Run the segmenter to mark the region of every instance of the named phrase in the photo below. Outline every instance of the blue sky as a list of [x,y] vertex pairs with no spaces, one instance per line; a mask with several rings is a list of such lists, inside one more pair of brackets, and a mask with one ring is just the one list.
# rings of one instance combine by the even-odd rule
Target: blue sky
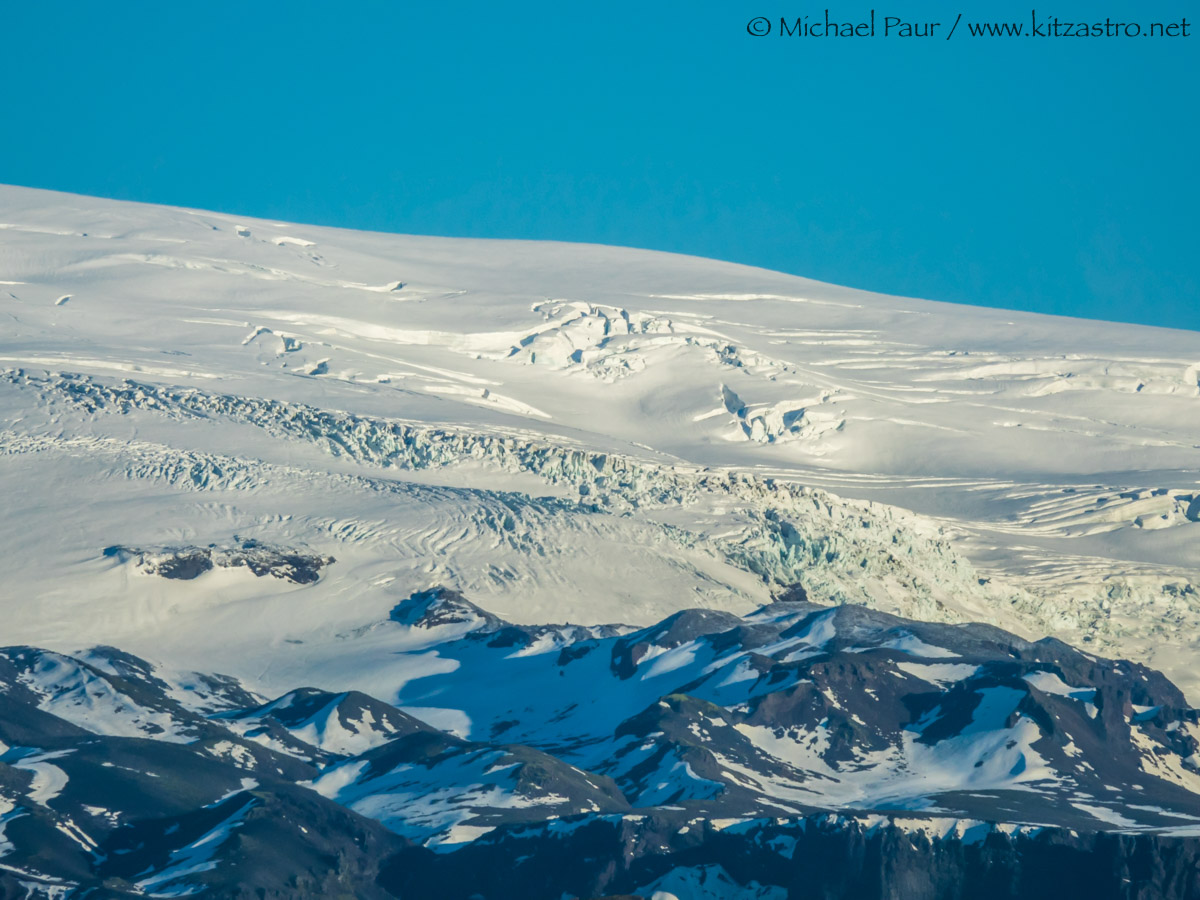
[[[1198,139],[1200,36],[1169,38],[969,38],[965,21],[1029,21],[1031,9],[1013,4],[911,2],[875,13],[944,24],[933,40],[752,37],[745,26],[755,16],[822,19],[826,8],[776,1],[545,2],[175,3],[11,3],[0,5],[0,182],[382,231],[602,242],[712,256],[890,293],[1200,330]],[[1065,21],[1177,22],[1194,4],[1174,2],[1063,2],[1038,12]],[[830,6],[834,20],[862,20],[872,8],[869,3]],[[941,38],[960,10],[965,16],[952,41]]]

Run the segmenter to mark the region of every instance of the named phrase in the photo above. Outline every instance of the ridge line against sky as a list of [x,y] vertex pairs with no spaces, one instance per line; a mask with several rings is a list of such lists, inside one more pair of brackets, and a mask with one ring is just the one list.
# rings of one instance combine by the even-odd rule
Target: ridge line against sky
[[[962,303],[876,291],[814,279],[806,276],[737,261],[698,256],[679,251],[582,241],[509,237],[434,235],[366,229],[312,222],[284,221],[276,218],[189,206],[107,197],[21,185],[0,184],[0,197],[5,189],[45,193],[92,202],[139,205],[154,209],[176,210],[191,215],[214,217],[251,225],[256,222],[279,228],[306,229],[329,229],[402,240],[509,242],[552,246],[557,245],[604,250],[627,251],[631,254],[664,254],[694,260],[697,264],[713,263],[760,271],[768,274],[799,278],[828,290],[843,292],[848,296],[877,298],[884,301],[942,305],[946,310],[970,310],[991,311],[995,314],[1011,313],[1018,316],[1026,314],[1091,323],[1109,324],[1107,320],[1064,313],[985,306],[971,301]],[[1160,329],[1189,332],[1195,330],[1172,325],[1115,322],[1114,324],[1134,324],[1141,328]]]
[[[577,5],[461,3],[453,12],[417,4],[365,2],[343,7],[303,0],[283,7],[183,2],[168,7],[11,5],[0,12],[8,47],[0,61],[7,139],[0,143],[0,182],[259,217],[383,232],[584,242],[646,248],[732,261],[886,294],[1200,330],[1200,281],[1195,271],[1200,195],[1193,159],[1200,135],[1200,36],[1079,39],[971,37],[968,22],[1026,22],[1031,10],[931,2],[876,12],[947,26],[965,15],[952,40],[893,37],[817,38],[782,35],[779,19],[823,18],[822,9],[742,2]],[[1049,12],[1064,21],[1190,22],[1187,2],[1096,5],[1065,1]],[[865,22],[871,6],[845,4],[829,7],[834,21]],[[748,24],[760,16],[774,22],[773,33],[758,37]]]

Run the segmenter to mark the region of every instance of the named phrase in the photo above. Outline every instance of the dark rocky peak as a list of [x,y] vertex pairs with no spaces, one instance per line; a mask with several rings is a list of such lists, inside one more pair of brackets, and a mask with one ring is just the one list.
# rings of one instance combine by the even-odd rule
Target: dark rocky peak
[[213,547],[213,561],[215,565],[225,567],[246,566],[257,576],[269,575],[298,584],[316,583],[321,568],[336,562],[334,557],[269,544],[252,539],[241,539],[235,536],[235,544],[230,547]]
[[445,760],[447,752],[473,747],[472,743],[447,732],[431,728],[425,729],[399,736],[360,755],[358,759],[367,763],[365,777],[370,778],[379,776],[400,766],[411,765],[421,765],[430,768]]
[[741,626],[743,620],[734,614],[716,610],[696,609],[687,609],[674,614],[656,624],[621,637],[612,645],[611,670],[623,679],[632,677],[640,661],[654,648],[669,650],[696,639],[709,637]]
[[488,647],[498,649],[510,649],[516,652],[538,646],[548,650],[557,649],[567,654],[567,658],[576,658],[591,649],[600,641],[627,633],[632,629],[628,626],[614,625],[582,626],[578,625],[527,625],[505,624],[494,631],[473,631],[470,637],[480,640],[485,640]]
[[103,549],[103,555],[123,563],[132,561],[137,567],[148,573],[169,579],[190,580],[198,577],[213,568],[211,549],[188,545],[153,548],[138,548],[119,545],[113,545]]
[[940,687],[906,675],[890,656],[882,653],[845,653],[818,657],[791,664],[776,664],[765,677],[767,689],[752,695],[746,703],[745,719],[749,724],[769,727],[814,729],[822,723],[853,720],[869,727],[872,734],[894,737],[918,716],[911,707],[924,708],[916,698],[941,696]]
[[309,724],[319,724],[336,712],[344,727],[352,723],[354,727],[389,736],[399,736],[434,729],[397,708],[359,691],[333,693],[310,687],[304,687],[289,692],[259,707],[238,711],[228,717],[239,719],[272,718],[288,728],[296,728]]
[[746,770],[762,771],[762,758],[735,727],[739,717],[716,705],[689,695],[678,693],[665,696],[621,724],[615,732],[618,742],[612,755],[597,767],[612,777],[635,806],[689,805],[709,812],[751,809],[758,807],[758,795],[747,787],[748,783],[727,776],[726,766],[732,763]]
[[[112,833],[100,846],[94,890],[85,892],[87,897],[138,897],[152,892],[135,887],[138,882],[154,887],[153,896],[180,896],[191,894],[240,900],[266,898],[294,900],[351,897],[367,900],[387,900],[395,895],[375,884],[375,874],[386,860],[410,843],[381,826],[305,788],[278,783],[235,793],[217,803],[175,815],[143,819]],[[194,860],[193,865],[180,864],[180,860]]]
[[227,675],[203,673],[189,673],[178,687],[187,694],[186,706],[206,715],[232,710],[243,709],[263,703],[266,698],[244,688],[237,679]]
[[693,741],[700,733],[700,729],[693,727],[693,723],[723,721],[730,719],[730,713],[721,706],[684,693],[677,692],[662,697],[619,725],[614,733],[617,738],[628,736],[643,738],[660,733],[673,740]]
[[427,590],[416,592],[392,609],[390,617],[395,622],[412,627],[429,628],[451,625],[472,625],[471,631],[495,632],[510,624],[502,619],[482,609],[452,589],[438,586]]
[[127,679],[144,681],[165,691],[169,686],[155,674],[155,667],[149,662],[131,654],[107,645],[96,645],[79,657],[91,665],[104,670],[111,674]]
[[321,568],[336,562],[334,557],[269,544],[253,539],[243,539],[235,535],[232,545],[211,544],[205,547],[182,545],[142,548],[115,545],[105,548],[102,554],[123,563],[131,561],[145,572],[169,579],[191,580],[216,567],[230,568],[245,567],[258,577],[268,575],[297,584],[310,584],[319,580]]
[[808,593],[801,583],[797,582],[790,585],[776,593],[774,599],[776,603],[806,603],[810,600]]
[[90,707],[102,693],[115,697],[118,703],[126,702],[151,710],[159,710],[185,721],[201,721],[169,696],[169,685],[152,674],[154,668],[143,660],[128,654],[120,654],[119,668],[110,666],[104,656],[94,661],[100,665],[48,650],[26,647],[0,648],[0,683],[13,697],[35,706],[57,705]]
[[636,640],[669,649],[700,637],[717,634],[742,624],[742,619],[735,614],[718,610],[700,609],[686,609],[672,615],[656,625],[627,636],[626,640]]
[[[355,796],[419,795],[434,793],[443,797],[458,794],[453,804],[469,810],[473,826],[513,821],[537,821],[547,817],[586,811],[601,813],[628,811],[629,805],[621,791],[610,778],[580,769],[537,748],[524,745],[467,741],[443,732],[430,730],[397,738],[350,761],[353,784],[349,789]],[[339,782],[344,794],[347,785]]]

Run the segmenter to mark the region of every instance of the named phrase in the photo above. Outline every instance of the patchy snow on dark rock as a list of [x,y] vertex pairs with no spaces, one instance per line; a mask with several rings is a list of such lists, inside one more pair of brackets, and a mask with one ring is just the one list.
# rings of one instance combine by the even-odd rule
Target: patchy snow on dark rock
[[245,567],[258,577],[268,575],[297,584],[311,584],[319,579],[321,569],[335,562],[335,558],[266,544],[252,539],[236,540],[232,546],[210,545],[206,547],[180,546],[141,549],[116,545],[105,548],[104,555],[124,562],[131,561],[146,573],[170,579],[191,580],[216,567],[227,568]]

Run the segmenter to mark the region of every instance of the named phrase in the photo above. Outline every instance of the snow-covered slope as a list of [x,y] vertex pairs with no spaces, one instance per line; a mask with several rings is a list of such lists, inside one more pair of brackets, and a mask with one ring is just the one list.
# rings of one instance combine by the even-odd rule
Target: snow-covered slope
[[[688,606],[747,612],[798,582],[815,602],[850,601],[927,620],[995,622],[1032,638],[1051,634],[1103,653],[1146,659],[1195,693],[1200,613],[1200,337],[1193,333],[1062,319],[885,297],[731,264],[609,247],[368,234],[0,187],[0,524],[6,640],[71,651],[101,642],[186,668],[232,672],[272,697],[299,685],[387,693],[412,676],[382,652],[377,666],[346,668],[346,654],[373,654],[370,626],[410,592],[445,582],[513,621],[645,624]],[[301,582],[245,561],[247,543],[329,562]],[[191,579],[155,576],[154,560],[191,549],[207,559]]]

